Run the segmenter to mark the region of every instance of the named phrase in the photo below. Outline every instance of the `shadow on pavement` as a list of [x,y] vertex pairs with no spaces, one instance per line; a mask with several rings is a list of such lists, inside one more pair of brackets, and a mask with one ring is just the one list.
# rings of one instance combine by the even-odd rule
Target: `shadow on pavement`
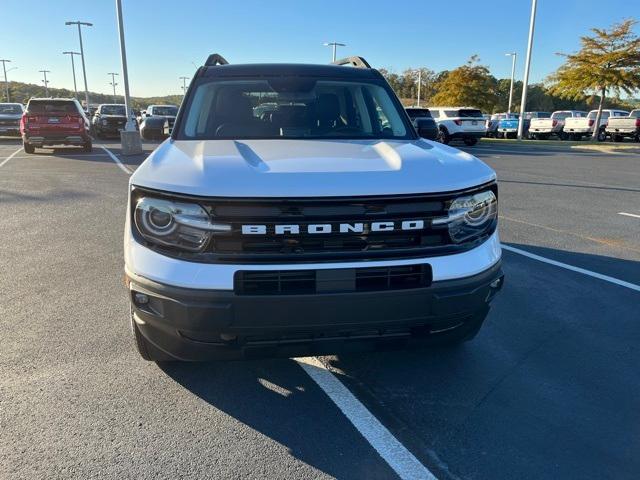
[[167,363],[158,365],[170,377],[185,388],[211,405],[289,449],[292,456],[336,478],[394,478],[390,469],[314,383],[295,362],[287,360],[252,361],[217,363]]
[[[497,297],[484,327],[474,340],[457,348],[335,356],[328,359],[341,378],[376,415],[394,426],[394,431],[407,434],[427,457],[432,451],[454,475],[464,478],[636,478],[640,467],[640,428],[637,420],[640,407],[640,385],[637,381],[637,366],[640,362],[640,325],[638,313],[640,293],[603,281],[510,253],[504,252],[505,288]],[[613,270],[640,273],[640,262],[588,254],[514,244],[518,248],[584,268]]]

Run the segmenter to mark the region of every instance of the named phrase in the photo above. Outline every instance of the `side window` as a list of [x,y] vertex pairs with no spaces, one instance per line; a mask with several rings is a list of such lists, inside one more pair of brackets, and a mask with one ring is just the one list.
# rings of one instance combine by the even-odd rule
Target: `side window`
[[614,116],[618,116],[623,117],[629,115],[625,112],[617,111],[615,113],[614,111]]
[[601,117],[603,119],[609,118],[610,114],[610,112],[608,111],[603,111]]
[[431,115],[433,118],[437,118],[441,115],[439,115],[439,110],[437,109],[430,109]]

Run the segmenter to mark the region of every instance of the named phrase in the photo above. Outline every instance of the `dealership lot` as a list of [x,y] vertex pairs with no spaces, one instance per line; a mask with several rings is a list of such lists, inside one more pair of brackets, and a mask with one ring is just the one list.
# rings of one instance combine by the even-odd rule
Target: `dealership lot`
[[[157,365],[141,361],[131,345],[126,291],[122,281],[122,236],[128,176],[146,157],[119,157],[119,141],[108,141],[88,155],[74,149],[39,150],[36,155],[25,155],[17,140],[0,139],[0,260],[5,274],[0,277],[0,323],[3,333],[0,373],[0,478],[175,478],[179,477],[298,478],[396,478],[395,472],[296,360],[261,360],[231,363]],[[323,357],[321,361],[421,464],[438,478],[638,478],[640,384],[637,380],[640,333],[640,217],[640,156],[573,151],[565,147],[482,144],[466,149],[492,165],[500,178],[501,240],[513,249],[504,252],[505,290],[497,298],[484,329],[473,342],[455,350],[396,351]],[[545,262],[517,252],[537,254]],[[155,144],[144,144],[147,155]]]

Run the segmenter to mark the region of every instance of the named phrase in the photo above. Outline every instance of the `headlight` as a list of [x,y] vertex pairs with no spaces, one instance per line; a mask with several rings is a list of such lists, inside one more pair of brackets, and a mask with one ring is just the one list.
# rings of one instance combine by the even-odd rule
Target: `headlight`
[[439,218],[433,220],[433,225],[447,225],[451,237],[454,242],[459,243],[481,235],[495,228],[498,213],[497,204],[497,199],[493,191],[489,190],[470,195],[456,198],[451,204],[449,208],[447,217]]
[[230,225],[212,224],[208,214],[200,205],[195,204],[148,197],[141,197],[136,204],[134,214],[134,222],[138,232],[148,241],[155,244],[191,251],[200,251],[205,248],[212,234],[216,232],[227,232],[231,230]]

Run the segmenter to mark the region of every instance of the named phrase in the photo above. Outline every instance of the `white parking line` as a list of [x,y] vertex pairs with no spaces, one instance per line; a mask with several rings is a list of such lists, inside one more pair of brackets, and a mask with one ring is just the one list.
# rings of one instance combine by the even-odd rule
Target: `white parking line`
[[502,244],[502,249],[539,261],[589,276],[633,290],[640,292],[640,286],[617,278],[605,275],[585,269],[557,261],[538,255],[507,245]]
[[103,145],[101,147],[110,157],[118,166],[119,168],[129,175],[130,175],[134,172],[131,170],[118,159],[118,157],[109,150]]
[[0,167],[1,167],[7,163],[7,162],[13,158],[21,151],[22,151],[22,147],[21,146],[18,150],[13,153],[8,157],[1,162],[0,163]]
[[638,218],[640,219],[640,215],[636,214],[634,214],[623,212],[618,212],[619,215],[627,216],[631,217]]
[[410,453],[377,419],[324,365],[321,361],[314,357],[295,358],[295,360],[336,405],[360,433],[394,471],[402,479],[436,480],[435,476]]

